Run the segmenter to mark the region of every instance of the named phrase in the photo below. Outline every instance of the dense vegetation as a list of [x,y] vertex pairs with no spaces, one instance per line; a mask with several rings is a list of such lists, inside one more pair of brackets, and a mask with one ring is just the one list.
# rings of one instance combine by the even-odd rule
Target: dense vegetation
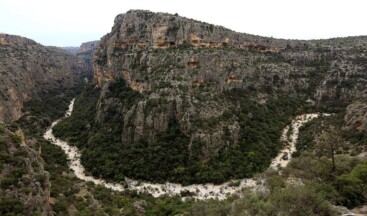
[[182,213],[193,204],[191,202],[182,202],[179,197],[163,197],[156,199],[149,195],[139,194],[133,191],[118,192],[112,191],[101,186],[94,185],[93,183],[84,182],[76,178],[68,168],[66,157],[62,149],[47,142],[47,141],[41,142],[42,148],[42,156],[45,161],[45,169],[50,172],[50,180],[52,184],[51,191],[51,195],[56,201],[52,208],[59,215],[70,215],[72,211],[78,215],[174,215]]
[[[334,166],[328,150],[330,141],[335,141],[333,134],[339,132],[327,131],[329,135],[315,140],[319,135],[307,130],[320,131],[319,124],[328,129],[331,124],[341,126],[343,113],[339,113],[335,118],[322,118],[313,121],[301,129],[300,142],[297,146],[300,150],[293,161],[280,175],[276,172],[267,172],[262,176],[270,193],[244,191],[244,198],[233,197],[225,201],[212,201],[192,203],[186,206],[181,211],[188,215],[270,215],[278,214],[291,215],[337,215],[336,210],[331,205],[343,205],[351,208],[365,203],[367,198],[366,177],[366,162],[336,154]],[[120,123],[117,111],[104,122],[104,126],[95,121],[95,109],[99,90],[89,87],[88,91],[84,91],[77,99],[74,110],[77,115],[64,120],[57,129],[58,134],[70,140],[83,149],[83,154],[89,154],[90,159],[83,157],[83,161],[93,174],[115,180],[119,180],[134,171],[139,173],[131,176],[136,178],[152,180],[142,172],[149,172],[149,176],[163,180],[165,175],[172,174],[172,180],[190,183],[190,179],[185,179],[184,174],[195,165],[192,155],[186,153],[187,137],[181,133],[179,123],[173,118],[170,123],[169,130],[159,136],[159,142],[151,146],[143,142],[132,144],[128,147],[118,139],[113,139],[108,135],[121,133],[117,127]],[[241,123],[241,137],[243,141],[235,147],[221,150],[216,158],[210,161],[210,165],[201,162],[199,172],[191,173],[196,178],[205,181],[216,179],[224,180],[220,172],[230,168],[231,162],[237,168],[232,170],[230,178],[235,177],[237,170],[257,172],[267,167],[269,162],[281,145],[279,138],[281,130],[285,124],[289,123],[289,117],[305,110],[314,112],[314,108],[306,107],[297,101],[279,98],[267,101],[267,105],[262,105],[248,100],[247,95],[237,89],[223,94],[229,101],[240,102],[241,111],[232,110],[224,114],[226,118],[237,117]],[[143,96],[133,92],[120,81],[110,87],[111,95],[116,87],[124,89],[124,102],[133,104]],[[341,143],[346,140],[364,140],[364,135],[343,132]],[[325,104],[318,110],[331,111],[338,111],[343,110],[344,104],[333,105]],[[114,158],[122,165],[117,168],[120,172],[120,176],[116,176],[113,166]],[[290,184],[287,179],[299,178],[304,184]],[[92,146],[99,146],[98,151],[90,150]],[[173,140],[177,145],[168,149]],[[324,151],[313,151],[313,149],[324,149]],[[152,169],[164,166],[161,170]],[[262,151],[261,156],[255,153]],[[248,152],[241,156],[240,152]],[[70,133],[71,128],[77,129]],[[78,134],[85,134],[82,136],[74,136]],[[78,119],[79,114],[84,117]],[[100,166],[97,164],[109,164]]]
[[[300,134],[297,146],[298,152],[295,156],[301,155],[301,157],[293,160],[290,164],[289,168],[291,173],[304,179],[316,181],[323,188],[325,194],[330,193],[326,198],[332,203],[349,207],[354,207],[363,204],[367,201],[367,186],[366,182],[367,178],[367,161],[360,157],[355,157],[363,152],[367,141],[365,133],[356,131],[351,129],[342,128],[344,111],[333,116],[333,118],[322,118],[313,120],[300,129]],[[301,172],[300,167],[304,167]]]
[[223,96],[230,100],[233,104],[239,104],[240,111],[232,110],[228,112],[237,118],[240,125],[240,136],[238,145],[221,150],[218,156],[215,160],[210,162],[214,164],[212,172],[221,172],[223,176],[222,182],[226,178],[237,178],[250,177],[255,173],[265,170],[269,165],[271,160],[277,153],[282,146],[282,144],[279,139],[282,131],[286,124],[290,122],[290,118],[294,116],[301,104],[298,100],[286,98],[269,99],[266,104],[260,104],[252,100],[247,96],[247,92],[240,90],[233,90],[229,92],[225,92]]
[[351,156],[355,156],[363,152],[366,146],[367,140],[367,135],[364,131],[360,131],[343,128],[345,112],[343,110],[342,112],[334,113],[333,118],[327,117],[315,119],[307,123],[302,127],[300,128],[300,132],[299,139],[297,143],[297,148],[298,152],[295,154],[298,155],[304,151],[314,150],[319,156],[322,149],[326,149],[325,144],[322,145],[320,141],[325,140],[325,136],[327,136],[326,139],[331,140],[334,146],[336,154],[347,154]]
[[325,157],[321,158],[309,153],[304,153],[292,161],[289,166],[282,171],[282,175],[274,171],[267,171],[260,176],[265,182],[265,189],[256,191],[247,190],[243,191],[242,198],[233,197],[223,201],[217,201],[213,200],[204,203],[200,202],[193,205],[188,212],[188,215],[231,215],[235,216],[248,215],[298,215],[302,216],[325,215],[342,215],[333,205],[343,205],[350,208],[357,206],[366,202],[367,194],[366,179],[367,167],[367,163],[356,159],[338,156],[336,161],[337,173],[333,173],[334,177],[330,180],[330,173],[331,167],[330,158]]
[[[8,136],[5,135],[6,126],[0,123],[0,173],[2,173],[6,165],[11,164],[15,164],[21,162],[19,158],[11,158],[8,151],[8,146],[10,141]],[[23,204],[19,200],[9,198],[1,197],[0,200],[0,215],[6,215],[11,213],[18,214],[22,214],[24,209]],[[15,170],[7,175],[0,177],[1,183],[1,189],[8,189],[9,187],[18,183],[19,171],[21,171],[20,174],[25,171],[18,169],[20,170]]]
[[31,100],[25,103],[22,111],[24,114],[21,118],[13,123],[12,127],[19,127],[23,128],[26,134],[34,136],[35,135],[42,136],[44,130],[49,127],[52,121],[63,116],[69,104],[71,99],[80,93],[81,87],[84,83],[81,80],[77,87],[73,89],[57,89],[46,91],[41,94],[39,99]]
[[[31,142],[28,146],[21,146],[22,138],[14,132],[19,128],[10,128],[0,123],[0,215],[24,215],[24,213],[37,215],[42,207],[40,206],[33,206],[28,204],[38,199],[34,197],[43,192],[38,191],[44,189],[44,178],[46,177],[40,170],[38,158],[34,158],[32,152],[28,147],[34,147]],[[34,186],[35,182],[40,183],[39,188]],[[26,197],[28,202],[23,202]]]
[[[269,170],[259,176],[265,181],[266,190],[252,191],[248,190],[243,192],[243,198],[239,198],[229,199],[221,202],[215,201],[211,201],[207,203],[196,203],[189,211],[191,215],[338,215],[342,214],[333,206],[344,206],[350,209],[358,206],[363,205],[367,202],[367,162],[365,158],[356,156],[363,152],[363,147],[366,143],[365,133],[356,131],[343,129],[343,117],[345,113],[341,112],[329,117],[320,118],[312,120],[301,128],[299,138],[297,145],[298,152],[293,155],[295,157],[286,168],[282,169],[281,173]],[[335,109],[335,107],[323,107],[326,109]],[[342,212],[346,213],[348,211],[344,210]]]
[[[97,102],[99,95],[99,90],[89,86],[76,100],[74,111],[70,118],[65,119],[54,128],[55,134],[65,139],[83,149],[82,160],[83,165],[94,175],[117,181],[123,180],[125,176],[133,178],[158,182],[171,181],[186,184],[210,182],[219,183],[232,178],[239,178],[250,177],[255,173],[266,169],[282,145],[279,140],[282,129],[301,105],[299,101],[285,98],[269,99],[266,104],[260,104],[250,99],[243,90],[233,90],[224,92],[220,97],[227,100],[231,105],[232,110],[229,110],[223,114],[222,118],[235,118],[240,124],[240,143],[229,147],[220,149],[216,157],[206,161],[200,160],[202,144],[198,141],[194,140],[191,145],[191,153],[188,147],[190,141],[189,137],[181,132],[179,122],[172,116],[169,125],[168,130],[158,135],[154,143],[149,143],[143,140],[137,143],[122,143],[121,139],[122,129],[124,124],[121,112],[111,109],[107,111],[108,115],[101,123],[95,120]],[[111,98],[118,98],[122,108],[135,105],[143,96],[127,87],[123,80],[118,80],[109,86],[109,94]],[[212,119],[212,124],[216,124],[217,119]],[[239,104],[240,109],[234,109]]]
[[[79,91],[78,87],[74,89],[57,89],[41,92],[39,98],[25,103],[23,111],[24,115],[18,120],[10,125],[4,125],[0,123],[0,180],[1,190],[0,203],[0,215],[40,215],[42,211],[48,183],[48,174],[43,171],[43,162],[36,152],[46,149],[51,144],[41,145],[46,142],[42,137],[44,130],[51,125],[49,124],[54,120],[63,116],[70,101]],[[25,132],[25,141],[20,135]],[[66,158],[64,154],[60,155],[64,157],[64,161],[66,164]],[[24,141],[26,145],[20,145]],[[55,153],[50,154],[55,156]]]
[[[92,183],[84,182],[78,179],[68,167],[66,155],[60,147],[53,145],[48,141],[41,138],[45,128],[49,126],[50,122],[64,115],[66,109],[70,101],[79,90],[61,90],[43,94],[41,99],[36,101],[30,101],[25,107],[27,114],[18,121],[10,126],[10,129],[15,130],[22,128],[27,134],[27,138],[33,139],[33,145],[29,147],[36,149],[42,149],[41,156],[44,161],[44,169],[49,172],[49,180],[51,184],[50,198],[51,210],[57,215],[174,215],[184,213],[192,204],[192,202],[182,202],[179,197],[163,197],[156,199],[149,195],[142,194],[138,195],[135,191],[127,191],[123,193],[112,191],[101,186],[97,186]],[[0,172],[2,171],[2,167],[7,164],[13,164],[17,169],[1,181],[1,187],[5,189],[18,185],[22,191],[26,191],[30,189],[22,184],[20,178],[25,172],[21,159],[27,156],[22,153],[18,153],[16,157],[12,157],[7,153],[6,146],[11,142],[18,143],[16,147],[19,147],[19,136],[14,136],[8,137],[3,134],[6,129],[6,125],[0,124]],[[32,213],[25,208],[23,201],[10,198],[0,197],[0,215],[23,215],[25,211]],[[99,90],[93,90],[93,87],[88,86],[85,92],[89,92],[98,94]],[[39,215],[40,211],[34,211],[34,215]],[[84,118],[88,120],[88,115],[83,115]],[[92,99],[92,94],[86,96]]]

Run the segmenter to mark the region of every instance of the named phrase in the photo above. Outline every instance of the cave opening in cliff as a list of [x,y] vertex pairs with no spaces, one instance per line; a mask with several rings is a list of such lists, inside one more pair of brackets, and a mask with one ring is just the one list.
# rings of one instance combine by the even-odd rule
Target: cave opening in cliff
[[195,68],[199,67],[199,62],[195,61],[190,61],[192,62],[188,62],[187,65],[189,68]]

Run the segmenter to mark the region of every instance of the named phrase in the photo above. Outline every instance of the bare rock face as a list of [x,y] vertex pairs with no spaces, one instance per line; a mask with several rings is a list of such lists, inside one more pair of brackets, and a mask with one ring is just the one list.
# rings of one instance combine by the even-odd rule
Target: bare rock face
[[30,99],[36,99],[41,92],[59,88],[72,88],[75,84],[75,79],[79,76],[80,70],[77,59],[72,55],[61,49],[53,47],[45,47],[29,39],[17,36],[4,34],[0,34],[0,122],[9,123],[17,119],[21,116],[21,112],[24,102]]
[[86,42],[81,44],[80,47],[60,47],[64,50],[70,53],[76,57],[76,63],[78,67],[80,74],[81,77],[85,79],[91,80],[93,76],[93,56],[94,52],[99,46],[99,41],[97,40],[98,41],[94,41]]
[[349,105],[346,110],[346,114],[344,118],[345,126],[349,129],[356,130],[360,132],[367,131],[367,103],[365,102],[358,101]]
[[[177,110],[175,115],[181,126],[181,130],[193,139],[198,139],[206,143],[206,150],[210,152],[220,146],[225,146],[228,140],[224,135],[223,126],[229,125],[231,139],[234,143],[238,142],[239,123],[232,119],[219,120],[215,128],[207,129],[196,124],[198,119],[205,121],[212,119],[219,119],[229,109],[227,100],[216,98],[224,91],[232,89],[241,89],[252,92],[253,99],[266,104],[267,99],[285,95],[295,98],[309,98],[320,103],[330,100],[348,101],[353,98],[367,96],[366,83],[366,53],[367,37],[361,37],[313,41],[282,40],[238,33],[222,27],[196,21],[175,15],[137,10],[118,15],[111,32],[102,38],[94,57],[94,79],[96,84],[102,88],[97,118],[101,121],[109,107],[118,107],[123,115],[124,127],[122,137],[123,143],[136,142],[145,137],[153,141],[156,134],[167,129],[172,110]],[[124,79],[131,89],[141,93],[144,99],[131,107],[120,107],[118,100],[108,97],[108,85],[116,79]]]
[[[151,48],[159,48],[163,49],[190,46],[200,48],[223,48],[227,47],[248,50],[254,50],[276,52],[281,48],[286,46],[286,41],[282,40],[278,40],[276,45],[270,38],[261,37],[245,34],[237,33],[223,27],[213,25],[196,21],[175,15],[159,13],[154,13],[147,11],[130,11],[125,14],[121,14],[116,17],[114,26],[111,33],[103,37],[101,40],[100,48],[97,53],[96,58],[97,65],[108,64],[109,66],[112,62],[106,60],[117,50],[143,50]],[[95,78],[98,83],[107,77],[115,76],[116,74],[110,71],[105,71],[104,68],[96,67],[95,74]],[[193,68],[197,67],[199,62],[195,61],[195,56],[189,55],[183,65]],[[121,72],[127,72],[120,68]]]
[[82,53],[86,53],[93,54],[94,50],[99,47],[99,42],[97,39],[96,41],[92,41],[86,42],[81,44],[79,50],[76,52],[77,54]]
[[81,76],[91,80],[93,76],[93,57],[94,51],[98,48],[99,44],[99,41],[92,41],[88,42],[82,43],[78,50],[76,50],[75,54],[77,58],[77,62],[80,69],[81,67]]

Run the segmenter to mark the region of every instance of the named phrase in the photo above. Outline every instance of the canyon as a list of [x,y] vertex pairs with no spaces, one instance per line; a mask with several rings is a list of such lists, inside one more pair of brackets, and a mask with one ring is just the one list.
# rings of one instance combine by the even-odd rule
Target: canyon
[[[100,214],[143,215],[154,207],[159,211],[172,205],[182,207],[177,214],[187,215],[218,207],[218,215],[225,211],[233,215],[246,204],[246,215],[252,208],[258,212],[292,214],[284,199],[293,205],[306,197],[313,214],[333,215],[337,205],[352,208],[363,205],[366,201],[364,172],[366,156],[367,104],[367,37],[363,36],[317,40],[286,40],[235,32],[227,28],[171,14],[137,10],[131,10],[116,16],[111,31],[97,41],[85,42],[79,47],[57,47],[45,46],[24,37],[0,33],[0,171],[1,195],[0,204],[14,211],[13,206],[22,206],[22,212],[27,215],[35,214],[48,215],[54,212],[61,215],[102,210]],[[342,207],[337,212],[350,212]],[[69,104],[65,117],[61,118]]]
[[34,41],[23,37],[6,34],[0,34],[0,95],[0,122],[9,123],[19,119],[22,114],[22,110],[24,103],[30,100],[36,100],[40,98],[40,94],[50,91],[62,89],[70,89],[74,88],[78,80],[82,77],[87,77],[91,78],[92,74],[92,65],[91,60],[92,48],[82,48],[77,57],[68,52],[56,47],[47,47],[37,43]]

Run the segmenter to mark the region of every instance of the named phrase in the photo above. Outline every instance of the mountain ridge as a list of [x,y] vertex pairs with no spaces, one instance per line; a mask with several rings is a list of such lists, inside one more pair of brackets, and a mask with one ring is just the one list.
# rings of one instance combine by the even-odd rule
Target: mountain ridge
[[[125,175],[131,178],[162,182],[166,180],[186,184],[209,182],[220,183],[227,179],[248,177],[268,167],[271,159],[282,146],[279,140],[281,129],[289,122],[290,118],[307,110],[335,112],[358,98],[365,98],[367,94],[366,88],[365,56],[367,41],[365,37],[358,37],[307,42],[281,40],[236,33],[227,29],[173,15],[143,11],[131,11],[116,17],[114,26],[110,32],[101,38],[99,46],[94,55],[94,84],[98,87],[92,91],[94,104],[86,102],[87,98],[79,99],[89,106],[78,107],[78,98],[75,104],[79,114],[88,116],[88,122],[83,122],[75,116],[55,127],[55,134],[74,141],[79,148],[84,150],[82,164],[94,175],[119,180]],[[80,137],[69,133],[76,126],[87,130],[80,130]],[[98,164],[92,163],[93,158],[99,158]]]

